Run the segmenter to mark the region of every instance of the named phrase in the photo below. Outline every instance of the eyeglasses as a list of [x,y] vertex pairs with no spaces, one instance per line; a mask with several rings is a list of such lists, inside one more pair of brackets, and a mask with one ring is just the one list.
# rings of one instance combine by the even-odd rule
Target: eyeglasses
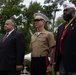
[[44,19],[36,19],[33,21],[37,22],[35,21],[40,21]]

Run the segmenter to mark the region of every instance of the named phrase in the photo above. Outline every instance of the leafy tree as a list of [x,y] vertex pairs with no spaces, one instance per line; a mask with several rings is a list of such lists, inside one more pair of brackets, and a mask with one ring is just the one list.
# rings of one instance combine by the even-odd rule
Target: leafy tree
[[59,16],[57,20],[56,21],[55,27],[56,26],[57,27],[63,23],[64,22],[65,22],[62,16],[60,18]]
[[[24,5],[20,4],[20,2],[22,2],[22,0],[18,0],[16,1],[16,0],[8,0],[8,2],[7,2],[3,6],[1,10],[1,13],[0,13],[0,26],[1,26],[1,30],[0,31],[2,34],[5,33],[3,27],[4,27],[4,23],[7,19],[11,19],[11,18],[15,20],[18,20],[16,21],[17,25],[21,25],[21,22],[22,22],[20,19],[22,19],[22,16],[20,15],[22,13],[22,10],[21,9],[25,7]],[[16,18],[18,16],[18,18]],[[21,22],[20,21],[21,21]]]
[[42,14],[43,13],[44,14],[49,18],[50,22],[46,23],[45,28],[47,30],[51,31],[52,29],[52,25],[51,27],[52,23],[51,20],[53,17],[52,13],[53,11],[52,7],[53,8],[51,5],[46,6],[48,5],[44,5],[43,8]]
[[58,4],[62,5],[62,3],[66,0],[46,0],[43,2],[49,4],[50,2],[52,7],[49,8],[52,10],[53,14],[52,21],[53,19],[52,26],[52,30],[54,34],[55,28],[55,17],[56,19],[55,15],[56,17],[56,12],[61,10],[59,9],[58,8]]
[[58,18],[55,22],[55,30],[54,35],[56,40],[56,35],[57,37],[56,33],[57,35],[57,30],[60,25],[65,22],[62,16],[62,15],[59,17]]

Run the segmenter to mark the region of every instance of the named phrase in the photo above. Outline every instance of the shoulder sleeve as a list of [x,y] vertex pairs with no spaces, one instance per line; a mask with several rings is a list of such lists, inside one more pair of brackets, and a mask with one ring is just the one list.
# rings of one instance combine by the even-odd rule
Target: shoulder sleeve
[[48,34],[48,42],[49,48],[51,48],[55,46],[55,41],[54,36],[51,32],[49,33]]

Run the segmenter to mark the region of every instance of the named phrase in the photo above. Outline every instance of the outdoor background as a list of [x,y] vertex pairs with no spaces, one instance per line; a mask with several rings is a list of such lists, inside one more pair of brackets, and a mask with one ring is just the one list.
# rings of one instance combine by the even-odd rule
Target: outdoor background
[[[62,3],[66,0],[0,0],[0,36],[4,34],[5,32],[3,26],[4,28],[4,24],[7,19],[14,19],[14,21],[15,21],[17,25],[16,30],[23,33],[25,37],[26,41],[26,47],[25,54],[27,54],[31,52],[29,49],[30,40],[31,36],[36,30],[34,24],[33,14],[37,12],[39,12],[43,13],[48,16],[48,17],[50,20],[50,22],[45,25],[45,29],[49,31],[53,32],[53,33],[55,37],[56,40],[57,29],[59,25],[62,25],[60,24],[64,22],[64,21],[62,17],[62,11],[63,7],[62,9]],[[29,65],[30,65],[30,61],[28,60],[24,60],[24,65],[28,64]],[[76,0],[68,0],[74,3],[76,6]]]

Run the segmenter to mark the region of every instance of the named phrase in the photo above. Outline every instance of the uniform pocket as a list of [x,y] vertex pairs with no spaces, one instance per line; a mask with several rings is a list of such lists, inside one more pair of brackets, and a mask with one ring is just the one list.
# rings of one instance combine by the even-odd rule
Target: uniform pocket
[[47,40],[44,38],[39,38],[38,41],[45,42]]

